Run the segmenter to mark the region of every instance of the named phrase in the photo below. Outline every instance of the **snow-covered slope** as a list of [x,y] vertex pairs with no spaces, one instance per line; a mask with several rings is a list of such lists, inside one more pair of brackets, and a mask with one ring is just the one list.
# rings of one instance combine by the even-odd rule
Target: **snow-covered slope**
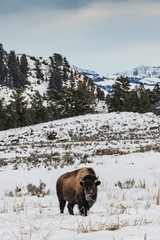
[[[136,240],[144,239],[159,240],[160,232],[160,197],[159,199],[160,180],[160,117],[150,113],[146,114],[128,113],[108,113],[75,117],[27,127],[0,132],[0,238],[4,240],[28,239],[33,240],[40,240],[44,239],[51,240],[95,239]],[[66,207],[64,215],[59,213],[59,207],[56,192],[56,181],[59,176],[67,171],[71,171],[84,166],[93,167],[101,182],[101,184],[98,189],[98,198],[87,217],[80,216],[77,208],[75,206],[75,216],[69,215]],[[33,194],[30,189],[39,186],[41,180],[46,185],[40,195]]]
[[[47,95],[48,90],[49,86],[49,81],[51,77],[51,72],[54,70],[51,70],[51,64],[52,66],[51,60],[50,58],[46,59],[33,57],[31,56],[26,56],[27,61],[29,70],[28,69],[27,84],[25,85],[24,92],[24,97],[25,95],[27,101],[29,102],[31,97],[35,94],[35,91],[39,91],[39,92],[42,96]],[[80,81],[82,82],[87,80],[84,75],[83,75],[72,67],[71,66],[67,66],[67,67],[62,64],[61,66],[58,66],[60,74],[62,75],[62,86],[70,87],[74,87],[76,88],[78,82]],[[8,87],[4,84],[0,85],[0,97],[1,101],[3,99],[4,104],[8,104],[11,99],[10,96],[11,96],[14,89],[12,89]],[[36,63],[38,62],[39,63],[40,71],[43,76],[41,79],[37,77]],[[16,54],[17,58],[20,60],[22,54]],[[64,75],[65,72],[65,77]]]
[[111,75],[100,75],[94,72],[95,71],[90,71],[82,69],[76,68],[85,75],[89,77],[95,82],[102,87],[108,91],[108,92],[112,90],[112,86],[117,78],[117,77],[122,76],[128,77],[131,84],[132,89],[133,88],[141,83],[143,83],[145,87],[146,88],[153,89],[156,84],[160,84],[160,66],[156,67],[152,66],[142,66],[132,69],[131,71],[121,72]]
[[[151,113],[142,114],[126,112],[122,113],[113,113],[88,115],[69,118],[27,127],[0,132],[0,137],[1,147],[0,145],[1,156],[4,160],[6,164],[11,161],[15,162],[17,156],[19,161],[23,163],[23,159],[26,164],[30,164],[27,160],[33,153],[37,159],[38,163],[41,156],[46,157],[51,154],[51,162],[53,165],[58,163],[54,161],[54,154],[58,149],[59,159],[63,159],[67,148],[67,150],[72,158],[73,162],[82,161],[85,154],[86,161],[90,159],[92,155],[115,154],[123,154],[148,150],[159,149],[160,141],[160,117],[157,116]],[[23,155],[21,154],[23,150]]]

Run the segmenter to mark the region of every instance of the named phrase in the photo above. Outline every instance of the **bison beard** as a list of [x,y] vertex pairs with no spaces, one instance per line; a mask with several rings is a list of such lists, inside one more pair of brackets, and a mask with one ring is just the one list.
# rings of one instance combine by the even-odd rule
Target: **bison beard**
[[66,173],[59,177],[57,181],[57,195],[59,200],[60,206],[60,212],[63,214],[66,202],[67,200],[68,204],[68,210],[69,214],[74,215],[73,209],[75,204],[77,204],[81,215],[87,216],[87,214],[88,210],[92,207],[96,200],[97,196],[97,186],[101,183],[97,178],[93,169],[91,168],[81,168],[81,169],[71,172]]

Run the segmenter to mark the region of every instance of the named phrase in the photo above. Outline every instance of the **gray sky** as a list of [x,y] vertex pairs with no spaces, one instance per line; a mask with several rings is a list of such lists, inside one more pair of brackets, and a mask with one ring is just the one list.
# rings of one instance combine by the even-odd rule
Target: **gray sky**
[[71,65],[95,71],[102,74],[113,73],[129,70],[140,65],[151,65],[160,66],[160,0],[0,0],[0,41],[3,45],[6,51],[14,50],[18,53],[24,53],[35,56],[47,58],[54,53],[59,53],[68,59]]

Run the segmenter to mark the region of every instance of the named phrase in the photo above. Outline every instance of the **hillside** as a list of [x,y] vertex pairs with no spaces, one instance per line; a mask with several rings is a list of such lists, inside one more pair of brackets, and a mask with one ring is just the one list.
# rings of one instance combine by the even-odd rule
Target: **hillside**
[[[30,101],[32,96],[34,95],[37,90],[43,97],[47,97],[50,89],[54,89],[60,91],[64,87],[75,89],[77,88],[79,82],[86,82],[87,85],[90,81],[90,80],[72,67],[70,65],[66,58],[59,54],[55,53],[47,59],[43,59],[42,57],[38,57],[28,56],[25,54],[16,54],[13,50],[8,53],[3,49],[3,45],[0,43],[0,99],[3,99],[4,103],[8,104],[11,99],[10,97],[15,89],[20,88],[24,90],[24,95],[27,101]],[[97,88],[96,84],[94,88]]]
[[[158,240],[160,235],[159,225],[160,221],[159,175],[160,169],[160,117],[150,113],[146,114],[128,113],[113,113],[88,115],[54,121],[37,125],[9,130],[0,132],[0,211],[1,215],[0,222],[0,237],[5,240],[28,239],[34,240],[73,239],[100,239],[133,240],[147,239]],[[59,209],[58,200],[56,194],[56,181],[59,176],[64,173],[84,166],[93,167],[99,177],[101,184],[98,189],[98,197],[96,202],[90,211],[87,217],[80,216],[77,208],[75,206],[75,216],[69,215],[66,207],[64,215],[59,213]]]
[[32,164],[39,165],[43,159],[42,163],[57,166],[68,163],[71,164],[90,161],[92,157],[96,155],[100,156],[102,155],[125,154],[136,152],[142,152],[152,150],[159,151],[160,139],[160,118],[151,113],[144,114],[132,113],[110,113],[106,114],[97,114],[81,116],[54,121],[38,125],[4,131],[1,131],[0,137],[1,147],[0,145],[1,157],[1,166],[9,164],[13,161],[13,165],[21,166],[18,164],[26,165],[26,167],[32,167]]
[[112,87],[115,82],[116,78],[121,76],[128,77],[132,87],[133,89],[137,84],[137,86],[141,83],[143,83],[146,89],[148,89],[152,90],[156,84],[160,84],[160,67],[150,66],[139,66],[141,67],[137,67],[129,71],[116,73],[112,75],[107,75],[109,74],[104,75],[104,76],[94,72],[95,71],[90,71],[78,68],[76,68],[79,72],[83,73],[85,76],[89,77],[97,84],[102,87],[109,92],[112,90]]
[[[104,90],[101,90],[92,80],[80,73],[72,67],[70,65],[66,58],[59,54],[55,53],[47,59],[43,59],[42,57],[38,58],[24,54],[16,54],[14,50],[8,53],[4,50],[2,44],[0,44],[0,130],[5,130],[10,128],[26,126],[63,118],[68,117],[82,115],[95,112],[96,111],[101,111],[102,105],[98,103],[98,99],[104,98]],[[104,100],[103,105],[105,105]]]

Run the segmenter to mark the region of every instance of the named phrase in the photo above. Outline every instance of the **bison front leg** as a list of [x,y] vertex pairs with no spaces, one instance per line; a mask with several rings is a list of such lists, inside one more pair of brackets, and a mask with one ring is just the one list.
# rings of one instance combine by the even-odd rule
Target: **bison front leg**
[[68,211],[70,215],[74,215],[73,209],[74,205],[75,204],[69,203],[68,202],[67,208],[68,206]]
[[60,200],[60,212],[63,213],[64,211],[65,206],[66,202],[65,200]]
[[84,205],[80,205],[78,206],[79,208],[80,214],[83,216],[87,216],[87,209]]

